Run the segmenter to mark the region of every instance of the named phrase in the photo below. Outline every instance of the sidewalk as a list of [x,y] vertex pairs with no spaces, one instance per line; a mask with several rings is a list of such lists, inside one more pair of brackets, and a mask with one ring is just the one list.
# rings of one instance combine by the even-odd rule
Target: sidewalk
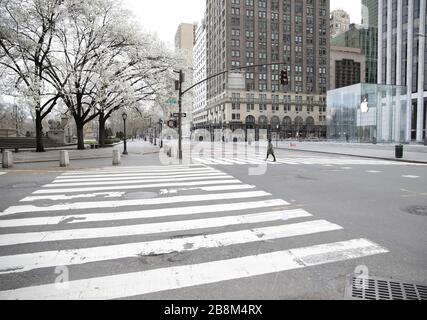
[[[123,150],[123,142],[113,147],[98,149],[76,150],[76,146],[71,149],[69,147],[50,149],[43,153],[37,153],[33,151],[24,151],[13,154],[14,163],[17,164],[33,163],[52,162],[59,162],[60,154],[60,150],[68,150],[70,161],[75,160],[88,160],[112,158],[113,150]],[[130,155],[134,154],[139,155],[151,154],[159,152],[159,148],[151,145],[150,143],[142,141],[128,141],[128,151]],[[0,156],[0,165],[2,160]]]
[[404,155],[403,159],[395,159],[395,145],[389,145],[377,144],[379,145],[367,144],[339,143],[329,142],[301,142],[293,141],[285,142],[283,141],[278,143],[278,149],[308,152],[351,156],[377,159],[398,161],[414,163],[423,163],[427,164],[427,146],[417,145],[404,145]]

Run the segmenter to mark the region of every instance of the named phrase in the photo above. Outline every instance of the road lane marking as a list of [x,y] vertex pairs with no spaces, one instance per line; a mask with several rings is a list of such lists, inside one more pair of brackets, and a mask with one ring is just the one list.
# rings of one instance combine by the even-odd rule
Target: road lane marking
[[404,175],[401,177],[406,178],[412,179],[416,179],[420,178],[420,176],[408,175]]
[[209,161],[215,165],[232,165],[232,164],[226,161],[223,161],[219,159],[213,158],[209,158]]
[[44,200],[58,201],[65,200],[70,200],[82,198],[95,198],[100,196],[104,196],[104,198],[120,198],[124,196],[126,192],[102,192],[100,193],[84,194],[80,194],[69,196],[65,195],[60,195],[38,196],[29,196],[19,201],[22,202],[30,202]]
[[189,265],[173,267],[109,276],[72,281],[67,283],[68,288],[59,290],[57,285],[51,284],[22,288],[0,292],[0,299],[45,300],[75,300],[116,299],[149,294],[164,291],[173,290],[265,275],[350,260],[387,253],[386,249],[366,239],[353,240],[275,252],[232,259]]
[[46,242],[89,239],[108,238],[141,235],[158,234],[170,232],[185,231],[222,227],[278,221],[286,221],[299,218],[312,217],[312,215],[304,210],[299,209],[297,210],[287,210],[244,215],[192,220],[176,221],[159,223],[143,224],[137,224],[129,226],[110,227],[102,228],[77,229],[41,232],[34,232],[11,234],[4,234],[0,235],[0,246],[8,246],[22,244]]
[[0,177],[2,175],[6,175],[8,173],[6,172],[0,172]]
[[189,165],[182,165],[172,166],[174,165],[166,166],[149,166],[127,167],[123,167],[117,168],[113,167],[98,169],[83,170],[79,171],[67,172],[63,175],[76,175],[94,173],[120,173],[124,171],[130,171],[153,172],[165,172],[170,171],[172,172],[178,170],[194,170],[205,169],[203,168],[210,169],[204,165],[198,164],[191,164]]
[[45,189],[35,191],[33,194],[50,194],[65,193],[88,192],[115,190],[113,191],[122,190],[144,189],[147,188],[168,187],[191,186],[199,186],[219,184],[232,184],[241,183],[241,181],[233,178],[234,179],[222,180],[218,180],[210,181],[212,180],[205,181],[183,182],[162,183],[146,184],[141,184],[125,186],[117,186],[113,185],[104,187],[93,187],[81,188]]
[[11,227],[40,226],[64,224],[86,223],[93,222],[107,222],[140,219],[167,217],[193,215],[211,213],[220,213],[236,211],[244,211],[254,209],[262,209],[274,207],[285,207],[289,205],[286,201],[279,199],[271,200],[249,202],[243,202],[226,204],[210,205],[168,208],[122,212],[103,213],[93,214],[69,215],[52,217],[30,218],[5,220],[1,220],[0,227],[4,228]]
[[[43,188],[50,188],[71,187],[94,186],[103,186],[112,184],[117,185],[121,185],[143,183],[151,183],[170,182],[172,178],[162,178],[154,179],[148,178],[146,179],[142,179],[130,181],[116,181],[108,182],[110,181],[102,182],[96,182],[74,183],[48,184],[43,186]],[[220,175],[216,174],[214,176],[206,175],[201,176],[197,177],[179,178],[174,178],[173,181],[192,181],[205,180],[212,179],[210,180],[219,179],[234,179],[229,175],[224,173]]]
[[365,172],[369,173],[373,173],[374,174],[381,173],[382,171],[373,170],[369,170]]
[[174,180],[178,178],[206,177],[219,176],[227,176],[226,174],[221,172],[215,173],[206,173],[190,174],[178,175],[156,176],[151,175],[149,176],[127,176],[121,177],[99,178],[92,178],[65,180],[59,179],[55,179],[52,183],[56,185],[65,185],[69,186],[70,184],[81,185],[85,185],[81,182],[108,182],[125,181],[129,181],[136,180],[141,181],[145,179],[149,180],[160,179],[165,179]]
[[[242,161],[244,160],[241,159],[229,158],[231,159],[227,159],[227,161],[231,162],[231,163],[239,165],[244,165],[248,163]],[[224,160],[223,158],[222,160]]]
[[209,248],[216,248],[228,246],[252,243],[327,232],[342,230],[342,227],[324,220],[320,220],[293,224],[247,230],[181,238],[160,240],[146,242],[104,246],[80,249],[47,251],[48,252],[38,252],[0,257],[0,274],[16,273],[57,266],[66,266],[75,265],[133,257],[166,254],[174,252],[183,252]]
[[143,206],[168,204],[203,201],[226,200],[272,196],[271,194],[263,191],[254,191],[252,192],[229,193],[198,195],[180,196],[164,198],[144,199],[112,201],[94,202],[82,202],[68,203],[42,207],[32,205],[14,206],[7,208],[0,216],[22,213],[49,212],[53,211],[76,210],[106,208],[118,208],[128,206]]
[[150,172],[144,173],[135,173],[101,174],[91,175],[69,176],[58,176],[55,180],[62,180],[65,182],[81,181],[84,179],[91,179],[110,178],[145,177],[149,177],[153,176],[158,177],[167,176],[174,177],[178,175],[207,174],[219,173],[222,171],[216,170],[206,170],[202,171],[184,172],[178,171],[180,172],[154,173]]
[[[19,201],[22,202],[31,202],[43,200],[59,201],[62,200],[69,200],[81,198],[95,198],[100,196],[104,196],[104,198],[122,198],[127,193],[123,192],[107,192],[105,193],[80,194],[70,196],[64,195],[66,194],[60,195],[36,196],[29,196]],[[184,188],[176,189],[178,191],[186,191],[199,190],[208,192],[219,191],[244,190],[254,189],[257,187],[253,185],[240,184],[238,185],[223,185],[218,186],[202,187]],[[171,193],[169,192],[159,192],[160,195]]]
[[107,170],[93,170],[83,171],[67,172],[60,175],[65,177],[69,176],[70,177],[84,175],[88,175],[111,174],[134,173],[165,173],[184,172],[188,172],[204,170],[209,171],[214,169],[202,165],[198,165],[201,167],[194,168],[187,168],[183,167],[179,168],[169,167],[165,167],[165,169],[153,168],[142,166],[138,168],[124,168],[113,170],[115,169]]

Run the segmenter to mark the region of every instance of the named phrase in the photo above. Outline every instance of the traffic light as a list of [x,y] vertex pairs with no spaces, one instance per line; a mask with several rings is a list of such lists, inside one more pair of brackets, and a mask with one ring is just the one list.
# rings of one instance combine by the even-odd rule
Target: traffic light
[[285,86],[287,86],[289,83],[288,75],[288,71],[286,70],[282,70],[281,73],[281,84]]

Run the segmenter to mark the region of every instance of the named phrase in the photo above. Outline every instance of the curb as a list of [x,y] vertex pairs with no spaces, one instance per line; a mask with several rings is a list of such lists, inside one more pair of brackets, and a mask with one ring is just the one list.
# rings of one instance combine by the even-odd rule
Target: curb
[[[59,159],[48,159],[44,160],[34,160],[30,161],[28,160],[14,161],[14,164],[20,164],[39,163],[58,162],[59,162]],[[89,160],[104,159],[108,159],[112,157],[110,156],[108,156],[103,157],[94,157],[80,158],[76,159],[74,158],[70,158],[70,161]],[[1,161],[0,163],[1,165]]]
[[369,159],[376,159],[390,161],[400,162],[418,164],[426,164],[427,166],[427,161],[408,160],[402,159],[391,158],[381,157],[367,156],[352,154],[348,154],[332,152],[323,151],[303,150],[299,149],[281,148],[275,148],[278,150],[283,150],[299,152],[304,152],[322,154],[336,155],[345,156],[355,157]]
[[[14,161],[14,164],[22,164],[39,163],[58,162],[59,162],[59,159],[44,159],[46,160],[40,159],[42,160],[22,160]],[[111,158],[110,154],[109,156],[90,157],[78,158],[71,158],[70,156],[70,161],[90,160],[105,159],[109,159]],[[144,153],[141,155],[149,155],[161,153],[158,151],[156,152]],[[134,153],[134,155],[140,155],[142,154],[138,154]],[[0,162],[0,164],[1,166],[2,162]]]

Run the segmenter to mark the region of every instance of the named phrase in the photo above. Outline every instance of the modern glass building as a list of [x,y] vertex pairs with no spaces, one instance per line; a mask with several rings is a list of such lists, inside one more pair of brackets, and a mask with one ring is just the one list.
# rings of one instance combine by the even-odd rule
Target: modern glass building
[[406,87],[390,85],[360,84],[329,91],[327,99],[327,106],[328,138],[333,140],[364,143],[407,143],[411,142],[407,138],[407,128]]
[[403,85],[407,87],[407,125],[408,129],[406,139],[419,142],[423,142],[426,137],[427,111],[427,47],[426,43],[427,35],[427,0],[378,0],[378,84]]
[[374,26],[370,26],[366,27],[362,25],[351,24],[348,31],[339,35],[331,40],[331,45],[334,46],[356,48],[360,48],[362,54],[366,56],[365,82],[374,84],[378,83],[377,76],[378,37],[378,28]]

